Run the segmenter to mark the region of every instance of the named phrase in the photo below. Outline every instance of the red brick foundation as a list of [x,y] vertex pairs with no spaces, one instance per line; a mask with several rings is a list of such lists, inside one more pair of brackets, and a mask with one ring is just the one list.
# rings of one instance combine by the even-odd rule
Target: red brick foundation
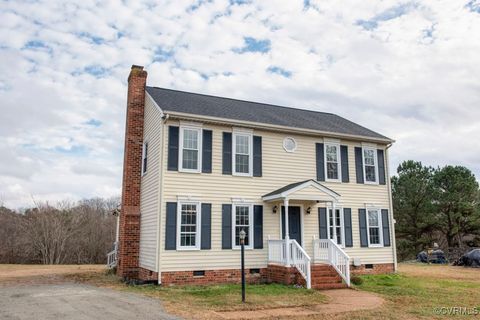
[[140,231],[140,198],[141,166],[143,141],[145,91],[147,73],[142,67],[136,66],[132,66],[128,81],[127,109],[125,139],[122,192],[119,234],[119,246],[117,275],[124,278],[134,279],[138,279],[139,273],[139,253]]
[[304,278],[300,274],[295,267],[286,267],[286,266],[270,264],[267,269],[267,278],[268,282],[278,283],[287,285],[291,285],[295,284],[304,286],[306,284]]
[[[161,281],[162,285],[207,285],[212,284],[241,283],[241,269],[223,269],[221,270],[205,270],[203,276],[194,276],[194,271],[183,271],[161,272]],[[250,269],[245,269],[246,279],[246,283],[254,284],[265,283],[267,280],[267,268],[259,269],[260,273],[250,273]]]
[[138,278],[143,281],[158,281],[158,273],[150,270],[145,269],[140,267],[138,273]]
[[[194,276],[194,271],[170,271],[161,273],[161,281],[162,285],[205,285],[235,283],[237,284],[241,282],[241,269],[222,269],[220,270],[205,270],[203,276]],[[261,268],[259,273],[250,273],[250,269],[246,269],[246,280],[249,284],[272,283],[279,283],[287,285],[297,285],[306,286],[305,280],[296,269],[295,267],[287,267],[279,265],[270,264],[267,268]],[[344,285],[337,285],[341,280],[332,267],[325,265],[312,265],[312,288],[325,289],[345,287]],[[374,264],[372,269],[365,268],[365,265],[358,267],[351,266],[351,275],[373,274],[392,273],[394,270],[394,264]],[[158,281],[158,273],[142,268],[138,268],[138,279],[145,281]],[[332,277],[337,277],[339,281],[333,282]]]
[[373,268],[366,268],[365,264],[363,264],[359,267],[356,267],[352,265],[350,267],[351,275],[357,275],[378,274],[382,274],[393,273],[394,271],[394,264],[392,263],[389,263],[385,264],[373,264]]

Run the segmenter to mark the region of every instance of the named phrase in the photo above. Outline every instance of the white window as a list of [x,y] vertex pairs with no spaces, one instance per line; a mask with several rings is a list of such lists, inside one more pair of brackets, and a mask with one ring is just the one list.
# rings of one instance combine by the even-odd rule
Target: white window
[[180,141],[179,164],[179,170],[185,172],[200,172],[201,164],[201,160],[202,132],[201,128],[191,127],[183,127],[183,125],[180,129]]
[[367,209],[367,221],[368,241],[370,247],[377,247],[383,245],[382,224],[380,212],[380,209]]
[[364,146],[363,151],[363,162],[364,168],[363,166],[365,181],[365,183],[371,183],[373,184],[378,183],[378,173],[377,154],[376,149],[372,148],[365,148]]
[[252,150],[252,143],[253,137],[251,133],[235,132],[233,134],[233,141],[232,150],[233,155],[232,160],[233,174],[237,175],[250,176],[252,175],[252,167],[253,163]]
[[232,234],[233,248],[240,248],[241,245],[240,240],[240,234],[241,230],[244,230],[246,234],[245,241],[245,248],[253,248],[253,206],[249,204],[234,204],[232,207]]
[[201,218],[200,207],[201,209],[200,203],[196,202],[178,202],[177,223],[177,249],[200,249],[200,216]]
[[340,158],[340,144],[335,144],[329,143],[325,145],[325,163],[326,181],[341,181]]
[[335,215],[330,207],[328,210],[328,238],[333,240],[339,245],[343,247],[344,245],[344,221],[341,208],[335,208]]
[[147,170],[147,168],[148,160],[147,162],[148,156],[148,142],[144,142],[143,144],[142,153],[142,175],[146,174]]

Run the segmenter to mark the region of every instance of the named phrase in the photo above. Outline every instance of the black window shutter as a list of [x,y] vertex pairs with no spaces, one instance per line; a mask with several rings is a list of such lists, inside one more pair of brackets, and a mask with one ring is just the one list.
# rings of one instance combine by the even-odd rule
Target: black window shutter
[[168,147],[168,162],[167,169],[170,171],[177,171],[178,169],[179,137],[179,127],[175,126],[169,126]]
[[388,210],[386,209],[382,209],[381,212],[382,216],[382,220],[383,238],[383,242],[386,247],[390,246],[390,228],[389,221]]
[[359,214],[359,221],[360,239],[360,243],[361,247],[368,247],[368,237],[366,221],[366,209],[360,209],[358,210]]
[[207,203],[202,203],[201,206],[201,249],[211,249],[211,204]]
[[327,226],[327,209],[325,208],[318,208],[318,212],[319,232],[319,238],[322,239],[328,239]]
[[176,250],[176,244],[177,222],[177,202],[167,202],[166,217],[166,221],[165,244],[165,250]]
[[232,174],[232,133],[227,132],[223,132],[223,147],[222,168],[222,173],[228,175]]
[[385,166],[384,151],[380,149],[378,149],[377,152],[378,169],[379,179],[379,184],[384,185],[386,184],[386,177]]
[[324,156],[324,144],[322,143],[316,143],[316,162],[317,180],[320,181],[325,181],[325,175]]
[[222,204],[222,249],[231,249],[232,247],[232,205],[230,204]]
[[363,161],[362,148],[360,147],[355,147],[355,159],[356,177],[357,183],[362,184],[364,183],[363,170]]
[[348,157],[348,146],[345,145],[341,145],[340,148],[341,164],[342,182],[349,182],[349,176]]
[[253,136],[253,176],[256,177],[261,177],[262,175],[262,137],[260,136]]
[[254,205],[253,219],[254,221],[254,249],[263,249],[263,206],[261,205]]
[[203,130],[202,145],[202,172],[205,173],[211,173],[212,171],[212,131],[210,130]]
[[352,228],[352,222],[351,209],[349,208],[345,208],[343,209],[344,217],[344,225],[345,243],[345,247],[353,247]]

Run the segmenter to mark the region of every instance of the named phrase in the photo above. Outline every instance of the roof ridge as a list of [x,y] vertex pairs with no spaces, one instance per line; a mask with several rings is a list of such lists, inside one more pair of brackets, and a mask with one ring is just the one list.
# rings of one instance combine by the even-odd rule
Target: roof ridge
[[277,105],[269,103],[259,102],[248,100],[234,98],[230,98],[221,96],[214,95],[201,93],[186,91],[174,89],[160,87],[154,86],[145,86],[147,87],[155,89],[165,90],[178,92],[209,97],[219,98],[221,99],[232,100],[256,104],[262,104],[262,105],[288,109],[295,110],[299,110],[306,111],[314,113],[320,113],[335,116],[349,121],[351,121],[338,115],[330,112],[310,110],[308,109],[304,109],[293,107]]

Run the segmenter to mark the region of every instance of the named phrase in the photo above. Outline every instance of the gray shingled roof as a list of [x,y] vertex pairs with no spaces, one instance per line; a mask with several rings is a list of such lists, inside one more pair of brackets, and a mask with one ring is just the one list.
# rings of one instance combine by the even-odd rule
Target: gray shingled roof
[[277,106],[269,104],[246,101],[187,92],[147,86],[146,90],[155,101],[161,109],[168,113],[168,111],[230,119],[235,120],[255,122],[296,128],[309,129],[327,132],[368,137],[377,139],[392,140],[382,135],[334,114],[286,107]]
[[303,184],[307,182],[311,181],[323,187],[340,196],[338,193],[327,187],[312,179],[307,179],[309,180],[306,180],[290,184],[273,191],[267,194],[263,195],[263,197],[266,197],[283,193],[284,192],[294,188]]

